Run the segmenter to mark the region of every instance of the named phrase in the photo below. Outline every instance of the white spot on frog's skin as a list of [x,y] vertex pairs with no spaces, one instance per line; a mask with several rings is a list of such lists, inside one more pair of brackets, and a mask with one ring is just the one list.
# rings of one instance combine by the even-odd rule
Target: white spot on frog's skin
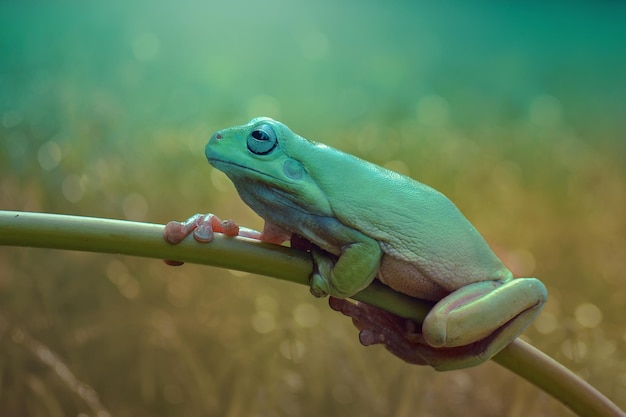
[[301,164],[297,161],[293,159],[287,159],[283,164],[283,171],[285,175],[289,178],[295,180],[300,180],[303,176],[303,168]]

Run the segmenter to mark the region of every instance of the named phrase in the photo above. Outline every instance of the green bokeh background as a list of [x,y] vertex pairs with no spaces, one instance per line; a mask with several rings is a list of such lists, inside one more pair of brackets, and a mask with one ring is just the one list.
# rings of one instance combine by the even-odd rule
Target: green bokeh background
[[[626,4],[622,2],[385,2],[381,1],[311,2],[273,0],[266,2],[142,2],[138,3],[0,1],[0,209],[76,214],[165,223],[198,212],[214,212],[258,229],[263,223],[240,201],[228,180],[204,161],[203,146],[214,131],[262,114],[280,119],[298,133],[400,171],[439,189],[454,200],[516,274],[542,278],[551,294],[548,305],[524,337],[583,377],[626,408],[625,254],[626,250]],[[246,415],[435,415],[572,415],[564,407],[494,363],[447,374],[404,364],[378,347],[362,348],[348,320],[328,310],[325,301],[312,298],[306,288],[260,277],[191,265],[172,269],[158,261],[106,255],[4,247],[0,249],[0,415],[48,416],[107,413],[115,416]]]

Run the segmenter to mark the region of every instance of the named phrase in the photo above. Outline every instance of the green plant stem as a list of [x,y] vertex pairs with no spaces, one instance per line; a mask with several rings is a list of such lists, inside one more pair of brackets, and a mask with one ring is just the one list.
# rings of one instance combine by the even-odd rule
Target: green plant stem
[[[201,244],[191,239],[186,239],[178,245],[171,245],[163,240],[163,225],[87,217],[11,211],[0,211],[0,245],[22,246],[121,254],[202,264],[245,271],[306,285],[312,268],[311,258],[307,253],[288,248],[239,237],[233,238],[217,234],[211,244]],[[622,417],[626,414],[601,393],[563,366],[527,343],[516,339],[492,359],[552,395],[580,416]],[[353,298],[421,323],[431,307],[432,303],[403,295],[376,281]]]

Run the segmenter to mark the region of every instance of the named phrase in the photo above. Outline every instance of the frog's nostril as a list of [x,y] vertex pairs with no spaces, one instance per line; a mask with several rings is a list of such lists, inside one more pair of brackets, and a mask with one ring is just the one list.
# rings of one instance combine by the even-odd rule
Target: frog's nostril
[[222,135],[220,133],[216,133],[215,138],[219,140],[220,139],[222,139]]

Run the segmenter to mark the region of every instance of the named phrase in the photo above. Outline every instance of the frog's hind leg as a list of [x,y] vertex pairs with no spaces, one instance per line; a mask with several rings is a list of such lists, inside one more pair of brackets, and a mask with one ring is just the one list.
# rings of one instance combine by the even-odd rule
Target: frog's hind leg
[[497,281],[486,281],[474,283],[460,288],[439,301],[429,313],[424,321],[422,329],[425,341],[433,347],[453,347],[466,345],[486,338],[498,329],[498,334],[491,342],[490,350],[493,355],[520,334],[535,318],[541,310],[547,298],[547,292],[543,284],[535,278],[519,278],[503,282]]

